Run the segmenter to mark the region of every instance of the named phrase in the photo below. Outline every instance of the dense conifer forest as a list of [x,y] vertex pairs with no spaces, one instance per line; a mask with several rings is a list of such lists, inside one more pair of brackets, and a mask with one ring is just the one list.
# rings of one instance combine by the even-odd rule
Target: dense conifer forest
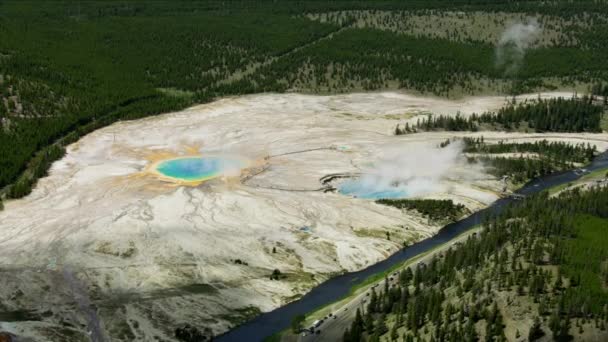
[[416,199],[381,199],[376,201],[376,203],[391,206],[402,209],[416,210],[424,216],[437,221],[443,220],[454,221],[460,218],[468,212],[468,211],[464,205],[455,203],[451,200]]
[[510,207],[501,214],[484,219],[480,233],[471,236],[464,242],[422,264],[402,271],[394,285],[371,291],[371,296],[366,308],[358,313],[352,325],[344,334],[343,341],[505,341],[506,337],[534,341],[544,336],[556,341],[583,340],[600,340],[608,336],[608,252],[605,247],[608,243],[608,188],[595,188],[585,191],[572,190],[554,198],[542,193]]
[[546,140],[531,142],[506,142],[501,140],[493,143],[486,142],[482,136],[476,138],[448,139],[440,143],[439,147],[443,148],[455,141],[461,141],[469,163],[482,163],[490,173],[500,178],[505,177],[515,184],[520,184],[531,179],[555,172],[576,168],[591,162],[598,152],[596,147],[589,144],[575,144],[558,141],[551,142]]
[[[575,168],[591,161],[597,152],[596,147],[588,144],[573,144],[562,142],[549,142],[545,140],[535,142],[507,143],[500,141],[495,144],[487,144],[482,137],[476,138],[466,138],[462,139],[465,145],[464,152],[468,153],[468,162],[473,163],[481,163],[489,168],[489,172],[498,177],[508,177],[514,184],[520,184],[528,180],[555,172]],[[451,143],[448,139],[443,145]]]
[[579,143],[581,144],[571,144],[559,141],[551,142],[544,140],[533,142],[505,142],[501,140],[494,144],[489,144],[485,143],[483,136],[476,138],[463,138],[465,153],[483,153],[490,154],[513,153],[536,153],[562,164],[571,163],[587,163],[591,161],[597,151],[596,147],[589,144]]
[[[52,161],[62,155],[64,147],[84,134],[119,120],[131,119],[175,110],[223,96],[262,92],[293,91],[323,93],[384,89],[406,89],[443,96],[456,96],[484,92],[515,93],[573,85],[600,95],[606,92],[608,41],[608,5],[592,1],[557,2],[523,1],[287,1],[29,1],[0,2],[0,174],[0,185],[5,196],[18,197],[28,193],[38,177],[44,174]],[[496,37],[508,22],[535,17],[543,28],[539,43],[523,55],[517,72],[508,72],[496,63]],[[586,105],[591,112],[586,120],[576,115],[574,121],[547,122],[543,119],[529,118],[534,130],[572,130],[597,131],[595,107]]]
[[585,97],[579,98],[565,99],[561,98],[545,100],[540,99],[532,102],[512,103],[494,112],[479,114],[473,114],[467,117],[459,115],[453,116],[430,116],[426,119],[419,120],[415,125],[409,126],[409,124],[397,126],[395,130],[396,135],[406,134],[421,131],[433,131],[437,130],[456,131],[500,130],[508,131],[545,132],[602,132],[601,122],[604,111],[602,104],[596,104],[593,97]]

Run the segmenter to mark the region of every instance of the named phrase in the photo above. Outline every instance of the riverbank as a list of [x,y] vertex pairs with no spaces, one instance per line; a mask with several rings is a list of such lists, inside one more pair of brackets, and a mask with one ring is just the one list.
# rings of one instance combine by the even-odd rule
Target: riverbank
[[[437,255],[461,243],[471,236],[477,234],[482,227],[477,226],[463,232],[449,241],[405,261],[401,264],[396,264],[387,270],[380,272],[365,279],[360,283],[353,285],[348,295],[344,298],[336,302],[327,305],[306,315],[306,319],[302,326],[306,328],[312,326],[313,322],[324,319],[324,323],[317,328],[322,332],[320,336],[309,335],[303,336],[301,333],[295,334],[290,330],[286,330],[271,339],[272,340],[285,342],[327,340],[328,341],[339,341],[342,337],[343,332],[350,324],[355,317],[356,309],[363,309],[369,298],[369,291],[373,288],[380,288],[384,285],[385,279],[389,279],[390,284],[397,281],[398,273],[408,268],[416,268],[420,263],[425,263]],[[394,281],[390,281],[394,276]]]
[[600,169],[591,172],[587,172],[583,169],[579,169],[582,175],[583,176],[575,181],[564,184],[559,185],[547,190],[551,196],[557,196],[562,192],[581,187],[587,187],[597,185],[604,185],[608,184],[608,167]]

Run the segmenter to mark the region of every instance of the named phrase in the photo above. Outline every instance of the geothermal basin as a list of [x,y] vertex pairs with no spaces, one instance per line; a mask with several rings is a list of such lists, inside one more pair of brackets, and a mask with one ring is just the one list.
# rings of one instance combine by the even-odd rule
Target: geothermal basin
[[[86,328],[92,311],[105,329],[106,340],[121,341],[174,340],[175,328],[187,323],[220,334],[255,316],[295,300],[326,279],[347,271],[357,271],[385,259],[403,247],[436,234],[442,226],[412,211],[404,211],[365,199],[400,197],[450,199],[475,212],[498,200],[503,183],[478,166],[470,165],[457,145],[437,147],[448,138],[484,136],[486,142],[552,140],[595,144],[600,151],[608,148],[608,134],[553,134],[490,132],[433,132],[393,136],[394,127],[432,113],[468,115],[501,108],[508,100],[501,96],[472,98],[454,101],[414,96],[402,93],[375,93],[332,96],[313,96],[294,94],[266,94],[224,99],[178,112],[132,121],[123,121],[90,133],[67,148],[66,156],[53,164],[47,177],[40,179],[30,196],[7,202],[0,214],[0,261],[4,273],[0,280],[0,307],[7,311],[52,312],[35,321],[0,322],[0,329],[39,341],[65,330],[66,323],[74,327],[64,340],[89,339]],[[341,193],[328,192],[321,180],[331,174],[361,175],[358,179],[346,179],[338,186]],[[74,297],[89,297],[90,307],[75,306]],[[270,277],[275,269],[282,273],[278,281]],[[541,97],[571,96],[561,93]]]

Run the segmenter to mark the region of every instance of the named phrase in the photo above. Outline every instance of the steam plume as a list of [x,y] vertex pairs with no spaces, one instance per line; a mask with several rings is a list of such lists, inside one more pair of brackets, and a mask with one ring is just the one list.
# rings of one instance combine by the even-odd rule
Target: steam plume
[[542,30],[536,19],[531,19],[526,23],[515,23],[506,28],[499,40],[495,51],[496,57],[496,66],[501,69],[504,68],[504,73],[511,76],[517,74],[523,62],[526,51],[531,45],[535,43],[539,35]]
[[409,144],[389,147],[383,151],[383,155],[379,161],[375,162],[373,167],[368,170],[357,180],[357,190],[350,192],[355,195],[393,192],[400,191],[410,196],[415,196],[444,190],[440,181],[450,175],[456,166],[465,160],[462,155],[463,145],[459,142],[454,142],[443,148],[439,148],[428,144]]

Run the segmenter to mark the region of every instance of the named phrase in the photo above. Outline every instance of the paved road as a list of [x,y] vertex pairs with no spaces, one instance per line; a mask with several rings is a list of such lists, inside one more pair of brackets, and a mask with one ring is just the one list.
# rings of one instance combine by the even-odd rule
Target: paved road
[[[314,330],[319,330],[320,334],[314,333],[313,334],[307,333],[304,337],[301,333],[297,341],[304,342],[331,341],[341,341],[346,328],[349,328],[356,315],[356,310],[360,309],[362,313],[365,311],[370,297],[372,286],[378,292],[383,291],[385,284],[385,279],[370,286],[363,292],[355,297],[337,310],[333,312],[331,317],[327,316],[321,325]],[[396,286],[398,279],[398,271],[389,276],[389,286]]]
[[316,330],[321,332],[318,334],[306,334],[306,336],[300,336],[299,341],[303,342],[326,341],[338,341],[342,340],[344,330],[350,326],[355,317],[357,308],[358,308],[363,312],[369,299],[370,290],[366,290],[365,292],[359,295],[335,312],[333,313],[333,317],[328,317]]

